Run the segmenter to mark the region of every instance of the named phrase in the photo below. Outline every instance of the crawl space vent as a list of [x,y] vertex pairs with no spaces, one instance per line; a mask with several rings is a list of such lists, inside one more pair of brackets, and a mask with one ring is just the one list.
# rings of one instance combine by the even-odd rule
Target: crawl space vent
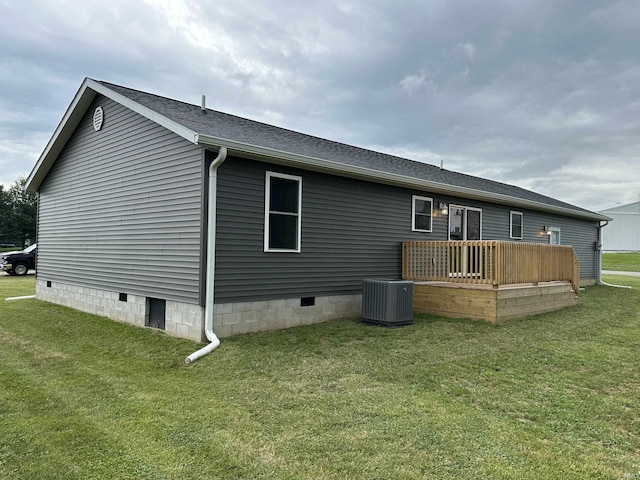
[[146,326],[163,330],[165,329],[166,302],[164,299],[148,298],[147,297],[146,302],[145,327]]

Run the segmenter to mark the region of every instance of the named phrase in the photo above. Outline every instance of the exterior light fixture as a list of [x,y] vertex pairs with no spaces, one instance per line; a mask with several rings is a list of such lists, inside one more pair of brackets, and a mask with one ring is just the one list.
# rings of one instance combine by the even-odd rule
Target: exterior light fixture
[[545,225],[544,227],[543,225],[543,233],[547,235],[551,235],[551,232],[550,227],[549,227]]
[[440,209],[442,214],[445,215],[449,214],[448,213],[448,207],[446,203],[441,203],[443,202],[439,203],[439,209]]

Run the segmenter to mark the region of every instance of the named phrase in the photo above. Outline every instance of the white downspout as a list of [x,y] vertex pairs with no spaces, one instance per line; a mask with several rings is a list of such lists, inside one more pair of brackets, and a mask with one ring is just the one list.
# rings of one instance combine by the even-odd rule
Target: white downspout
[[6,301],[11,301],[27,299],[32,299],[36,298],[36,295],[29,295],[25,296],[9,297],[5,298]]
[[599,248],[598,251],[597,274],[597,284],[607,286],[619,288],[632,289],[632,286],[616,285],[607,283],[602,280],[602,247],[601,249],[602,241],[602,229],[608,225],[609,221],[605,221],[604,225],[599,224],[598,229],[598,244]]
[[226,147],[220,147],[217,157],[212,162],[209,167],[208,203],[207,220],[207,250],[205,266],[206,270],[205,297],[205,336],[211,343],[187,356],[185,360],[185,364],[189,364],[201,357],[206,355],[214,350],[220,345],[220,341],[213,330],[214,290],[215,257],[216,237],[216,211],[217,189],[217,169],[225,160],[227,156],[227,151]]
[[598,232],[596,253],[597,255],[597,261],[596,265],[597,271],[597,284],[602,284],[602,229],[607,226],[609,222],[605,221],[604,225],[598,222]]

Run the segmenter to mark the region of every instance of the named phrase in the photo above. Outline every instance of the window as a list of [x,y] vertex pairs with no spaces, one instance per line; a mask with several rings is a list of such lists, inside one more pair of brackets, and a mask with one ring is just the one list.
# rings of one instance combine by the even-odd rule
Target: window
[[515,211],[510,211],[510,238],[517,239],[523,239],[523,213]]
[[549,237],[549,244],[554,245],[560,245],[561,241],[560,228],[556,227],[548,227],[547,234]]
[[415,196],[412,197],[412,231],[432,232],[432,214],[433,200],[427,197]]
[[302,177],[270,172],[266,172],[265,199],[265,224],[264,247],[265,252],[300,252],[301,220]]

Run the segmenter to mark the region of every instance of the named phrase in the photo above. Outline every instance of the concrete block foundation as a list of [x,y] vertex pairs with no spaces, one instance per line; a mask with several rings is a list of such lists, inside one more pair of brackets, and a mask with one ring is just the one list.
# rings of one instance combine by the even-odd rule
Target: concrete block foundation
[[220,304],[214,305],[214,331],[221,338],[239,334],[271,330],[277,330],[297,326],[323,322],[332,319],[357,316],[361,315],[361,295],[346,295],[344,296],[314,297],[312,305],[303,305],[303,301],[299,298]]
[[[361,315],[361,295],[344,295],[342,296],[316,297],[304,299],[297,298],[218,304],[214,305],[214,332],[221,338],[239,334],[280,329],[321,322],[332,319],[357,316]],[[66,306],[82,311],[141,327],[145,326],[148,313],[147,297],[123,292],[117,292],[38,279],[36,283],[36,297],[41,300]],[[204,307],[197,305],[174,301],[166,300],[164,331],[171,335],[196,341],[205,341],[204,332]]]
[[[137,326],[144,327],[147,313],[147,297],[126,293],[126,300],[120,295],[124,292],[116,292],[99,289],[42,280],[38,279],[36,283],[36,298],[46,301],[70,307],[75,309]],[[167,300],[165,306],[165,332],[171,335],[198,341],[202,341],[203,333],[202,321],[203,317],[203,308],[197,305]]]

